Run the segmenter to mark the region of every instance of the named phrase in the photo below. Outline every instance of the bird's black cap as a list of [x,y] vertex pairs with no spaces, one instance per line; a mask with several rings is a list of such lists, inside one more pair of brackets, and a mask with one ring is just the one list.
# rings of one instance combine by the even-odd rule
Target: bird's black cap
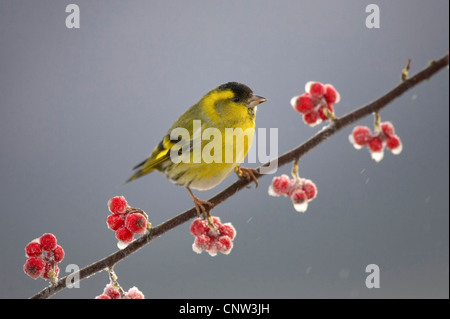
[[241,83],[235,82],[229,82],[219,86],[219,87],[216,89],[220,91],[229,89],[233,91],[235,95],[245,100],[251,97],[253,93],[253,91],[247,86]]

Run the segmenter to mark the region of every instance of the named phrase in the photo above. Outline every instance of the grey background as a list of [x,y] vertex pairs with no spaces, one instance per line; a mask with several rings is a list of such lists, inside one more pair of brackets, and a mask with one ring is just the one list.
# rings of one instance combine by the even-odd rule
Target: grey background
[[[412,58],[412,74],[448,52],[449,20],[449,1],[376,1],[381,11],[381,29],[367,29],[365,6],[374,1],[75,1],[81,9],[81,29],[65,28],[67,1],[0,1],[0,9],[0,268],[0,298],[27,298],[48,285],[42,279],[32,280],[22,272],[25,244],[46,232],[53,232],[67,253],[61,268],[73,263],[83,267],[117,250],[114,233],[106,228],[107,200],[114,195],[125,195],[130,204],[146,210],[154,226],[193,206],[186,189],[172,185],[158,172],[123,186],[133,166],[145,158],[177,117],[211,88],[228,81],[241,81],[269,100],[258,109],[257,128],[279,127],[279,154],[284,153],[312,136],[320,127],[308,128],[288,104],[291,97],[302,93],[309,79],[334,84],[343,98],[336,108],[338,117],[377,98],[399,83],[400,73],[408,58]],[[350,126],[308,154],[301,161],[300,174],[315,181],[319,193],[304,215],[295,212],[288,198],[271,198],[266,193],[272,177],[261,178],[259,187],[244,190],[212,211],[238,229],[234,248],[229,256],[193,253],[189,222],[171,231],[116,266],[120,284],[126,289],[136,285],[150,298],[449,298],[449,116],[448,69],[406,93],[381,112],[382,120],[392,120],[405,148],[399,157],[387,152],[380,164],[371,160],[367,150],[355,151],[348,141]],[[92,298],[101,293],[108,280],[105,271],[81,282],[81,288],[63,291],[54,298]],[[381,268],[381,288],[369,290],[365,286],[365,267],[373,262]],[[233,175],[214,190],[196,193],[200,198],[207,199],[237,179]],[[371,126],[374,119],[370,116],[357,123]],[[277,174],[290,172],[290,167],[282,167]]]

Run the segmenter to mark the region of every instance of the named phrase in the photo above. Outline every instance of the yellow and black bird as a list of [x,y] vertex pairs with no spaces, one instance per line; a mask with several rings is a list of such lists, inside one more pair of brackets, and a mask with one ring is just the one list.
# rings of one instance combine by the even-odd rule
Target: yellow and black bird
[[198,215],[202,214],[205,219],[210,217],[209,211],[205,206],[213,207],[211,202],[201,200],[194,196],[190,189],[207,190],[216,186],[233,172],[237,172],[239,176],[252,179],[257,183],[253,170],[238,167],[246,156],[252,144],[257,106],[267,99],[254,94],[248,86],[235,82],[227,82],[210,91],[178,118],[148,158],[133,168],[136,172],[126,181],[128,182],[154,171],[160,171],[173,183],[186,187],[192,197]]

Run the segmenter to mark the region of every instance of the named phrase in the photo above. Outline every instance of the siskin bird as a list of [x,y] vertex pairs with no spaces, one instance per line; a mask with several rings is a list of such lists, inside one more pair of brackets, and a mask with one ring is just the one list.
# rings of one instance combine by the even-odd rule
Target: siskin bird
[[240,164],[247,154],[252,144],[257,106],[267,99],[254,94],[248,86],[235,82],[228,82],[217,87],[206,94],[175,121],[167,133],[153,151],[149,157],[134,167],[134,174],[126,181],[128,182],[154,171],[160,171],[172,182],[187,188],[196,208],[198,217],[201,213],[204,218],[210,220],[209,210],[205,206],[213,207],[212,203],[201,200],[192,193],[191,189],[204,190],[210,189],[218,185],[233,172],[237,172],[239,176],[254,180],[257,186],[254,169],[239,168]]

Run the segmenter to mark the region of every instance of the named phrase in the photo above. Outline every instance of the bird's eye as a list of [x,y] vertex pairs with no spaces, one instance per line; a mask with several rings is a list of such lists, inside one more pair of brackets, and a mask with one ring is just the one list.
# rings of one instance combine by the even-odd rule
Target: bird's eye
[[239,97],[236,97],[232,98],[232,101],[235,103],[239,103],[240,102],[240,98]]

